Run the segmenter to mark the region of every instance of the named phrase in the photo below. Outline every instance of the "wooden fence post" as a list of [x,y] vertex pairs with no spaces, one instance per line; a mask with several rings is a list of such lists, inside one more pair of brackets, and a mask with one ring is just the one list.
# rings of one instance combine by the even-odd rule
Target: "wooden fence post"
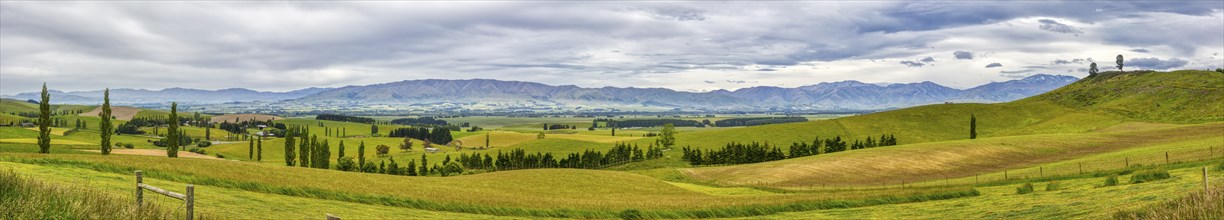
[[1169,164],[1170,160],[1169,162],[1169,154],[1167,151],[1165,152],[1166,164]]
[[1125,160],[1125,164],[1124,169],[1129,169],[1130,165],[1129,167],[1129,157],[1126,157]]
[[140,184],[142,184],[142,171],[136,169],[135,174],[137,186],[136,189],[136,200],[137,206],[142,206],[143,196],[143,190],[141,186],[140,188]]
[[194,208],[194,185],[190,184],[186,186],[186,196],[185,200],[186,218],[187,220],[191,220],[195,217],[193,212]]
[[1082,162],[1079,162],[1078,165],[1079,174],[1081,175],[1083,174],[1082,167]]
[[1203,167],[1202,169],[1203,179],[1204,193],[1207,193],[1209,188],[1208,187],[1208,180],[1207,167]]

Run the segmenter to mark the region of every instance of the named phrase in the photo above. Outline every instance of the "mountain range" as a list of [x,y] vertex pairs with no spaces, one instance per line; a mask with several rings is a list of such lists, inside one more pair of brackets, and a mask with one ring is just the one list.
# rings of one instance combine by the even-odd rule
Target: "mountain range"
[[1076,77],[1040,74],[1021,79],[1002,82],[995,82],[963,90],[956,89],[929,82],[879,85],[853,81],[822,83],[794,88],[762,86],[739,89],[734,91],[720,90],[699,93],[657,88],[620,88],[616,87],[586,88],[571,85],[555,86],[531,82],[490,80],[486,79],[456,80],[411,80],[371,85],[342,87],[283,102],[296,103],[375,104],[432,103],[446,102],[455,103],[485,102],[502,103],[527,101],[567,106],[632,106],[718,110],[802,109],[813,110],[868,110],[894,108],[945,102],[1006,102],[1044,93],[1076,81]]
[[[111,89],[112,102],[119,104],[162,103],[173,101],[190,104],[213,104],[239,102],[272,102],[284,104],[326,105],[339,106],[368,104],[411,105],[434,103],[457,103],[497,105],[507,103],[579,107],[605,107],[614,108],[630,106],[662,109],[683,108],[710,110],[756,110],[779,109],[828,110],[870,110],[896,108],[947,102],[1006,102],[1040,94],[1069,84],[1079,79],[1071,76],[1037,74],[1021,79],[991,83],[963,90],[947,87],[931,82],[884,84],[872,84],[855,81],[828,82],[792,88],[762,86],[739,89],[734,91],[718,90],[707,92],[688,92],[659,88],[624,88],[614,87],[586,88],[570,85],[557,86],[531,82],[480,79],[458,80],[410,80],[378,84],[332,88],[310,88],[285,92],[263,92],[246,89],[201,90],[197,89],[173,88],[160,90],[126,89]],[[102,91],[83,91],[73,92],[49,91],[56,102],[68,104],[97,104],[101,101]],[[38,92],[29,92],[7,97],[17,99],[38,99]]]

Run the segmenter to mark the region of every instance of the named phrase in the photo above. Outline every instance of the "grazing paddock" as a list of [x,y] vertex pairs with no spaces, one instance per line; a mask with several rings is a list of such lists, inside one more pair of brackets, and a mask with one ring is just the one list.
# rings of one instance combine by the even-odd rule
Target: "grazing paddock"
[[224,114],[226,115],[212,116],[210,117],[211,121],[217,123],[224,122],[245,121],[255,120],[256,121],[279,120],[283,119],[282,117],[270,115],[260,114]]

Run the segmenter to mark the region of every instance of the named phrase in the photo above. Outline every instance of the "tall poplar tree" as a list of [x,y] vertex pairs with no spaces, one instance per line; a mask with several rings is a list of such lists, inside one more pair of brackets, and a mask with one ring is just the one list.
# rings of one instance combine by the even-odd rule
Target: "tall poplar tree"
[[254,150],[255,146],[254,139],[250,139],[248,138],[249,143],[248,144],[248,159],[253,160],[254,158]]
[[285,153],[284,153],[286,165],[289,166],[294,166],[295,154],[295,148],[294,150],[295,145],[294,141],[295,141],[294,135],[298,132],[298,128],[294,127],[291,131],[287,131],[284,137],[284,142]]
[[256,161],[262,161],[262,134],[258,139],[257,137],[256,150]]
[[100,120],[99,127],[101,143],[101,153],[108,156],[111,151],[112,147],[110,140],[112,134],[114,134],[114,128],[111,121],[112,115],[112,111],[109,102],[109,88],[104,90],[104,102],[101,107],[101,111],[99,114]]
[[167,120],[168,123],[166,137],[164,141],[167,147],[167,151],[168,157],[174,158],[178,158],[179,136],[178,125],[177,106],[177,102],[172,102],[171,111],[169,116]]
[[358,169],[360,170],[364,170],[365,160],[365,148],[364,141],[363,141],[359,144],[358,153]]
[[50,114],[49,95],[46,87],[46,83],[44,83],[42,88],[39,106],[39,111],[40,111],[38,123],[39,129],[39,135],[37,141],[39,148],[39,153],[47,154],[50,153],[50,122],[51,124]]

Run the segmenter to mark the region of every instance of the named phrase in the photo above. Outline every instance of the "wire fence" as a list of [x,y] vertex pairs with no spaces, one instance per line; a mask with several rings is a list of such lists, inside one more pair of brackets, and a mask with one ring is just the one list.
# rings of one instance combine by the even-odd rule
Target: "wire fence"
[[1181,149],[1106,158],[1094,158],[1090,157],[1050,163],[1043,165],[1014,169],[996,170],[968,176],[963,175],[955,176],[928,176],[917,182],[895,181],[878,181],[854,184],[815,184],[799,185],[775,183],[760,181],[715,182],[719,185],[730,186],[742,186],[806,190],[857,190],[890,189],[922,187],[945,187],[978,186],[992,185],[1009,181],[1033,181],[1080,175],[1098,175],[1098,173],[1120,171],[1130,169],[1138,169],[1183,163],[1208,161],[1213,160],[1224,160],[1224,145],[1198,149]]

